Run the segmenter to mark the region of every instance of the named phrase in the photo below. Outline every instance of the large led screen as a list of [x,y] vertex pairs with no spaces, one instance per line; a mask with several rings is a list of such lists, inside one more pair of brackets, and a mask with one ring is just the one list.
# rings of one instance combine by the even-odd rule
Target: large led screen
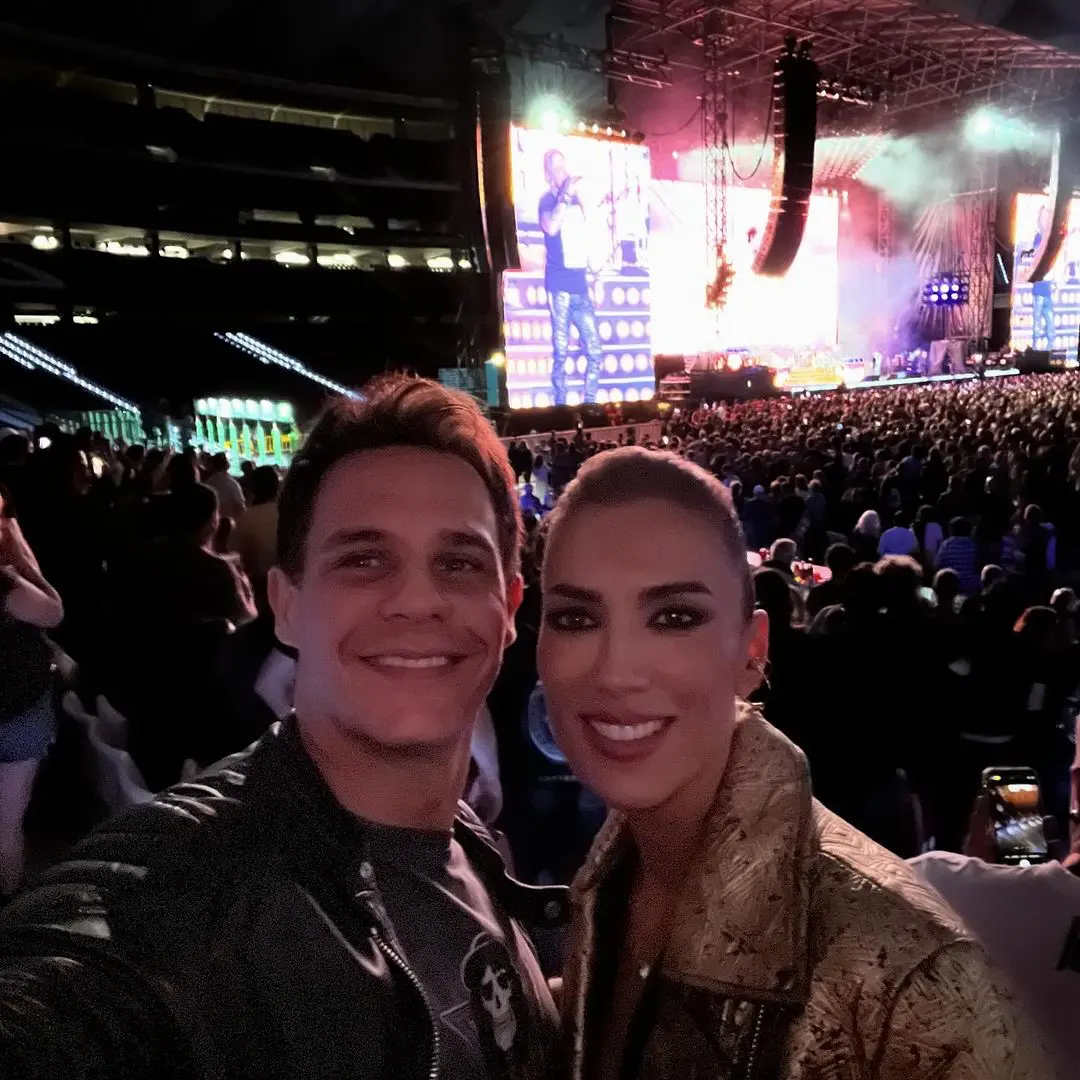
[[1014,220],[1014,260],[1011,323],[1012,347],[1018,350],[1034,347],[1039,350],[1064,352],[1068,360],[1076,360],[1080,328],[1080,216],[1077,205],[1080,200],[1074,199],[1070,207],[1068,231],[1058,258],[1042,282],[1033,284],[1024,280],[1034,260],[1034,254],[1051,219],[1051,205],[1046,195],[1022,193],[1016,197]]
[[718,314],[705,307],[705,288],[713,273],[705,240],[705,196],[702,184],[685,181],[655,181],[650,202],[650,256],[653,284],[653,347],[658,354],[700,355],[715,350],[749,349],[754,352],[833,347],[837,342],[839,199],[828,195],[812,195],[804,239],[792,267],[783,278],[765,277],[752,272],[753,258],[763,237],[769,211],[770,193],[765,189],[732,187],[727,194],[728,251],[735,273],[725,306]]
[[511,130],[513,182],[521,270],[504,274],[503,298],[508,400],[512,408],[542,407],[554,404],[646,400],[653,396],[655,386],[651,340],[648,197],[650,175],[648,150],[641,145],[515,127]]

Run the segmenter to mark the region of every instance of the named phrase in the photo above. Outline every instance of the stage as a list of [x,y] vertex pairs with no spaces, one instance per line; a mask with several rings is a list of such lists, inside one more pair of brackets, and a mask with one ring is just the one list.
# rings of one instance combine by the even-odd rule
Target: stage
[[[960,64],[963,75],[927,85],[917,64],[878,87],[850,72],[885,69],[880,43],[861,39],[839,53],[829,34],[810,24],[762,29],[751,0],[735,0],[714,12],[718,27],[760,32],[770,43],[754,47],[749,33],[701,35],[697,16],[651,27],[649,36],[699,74],[667,83],[616,79],[618,122],[597,122],[549,94],[510,129],[511,167],[518,259],[503,276],[504,405],[511,409],[681,401],[698,376],[691,358],[705,356],[709,383],[721,382],[739,396],[947,384],[1038,369],[1034,361],[991,365],[989,357],[1027,350],[1049,356],[1045,370],[1076,365],[1080,318],[1080,206],[1069,201],[1080,184],[1080,132],[1058,111],[1033,108],[1045,86],[1027,80],[1080,84],[1080,57],[983,27],[976,30],[892,0],[868,0],[862,17],[907,24],[906,34],[925,35],[926,64],[934,71]],[[989,104],[987,80],[996,80],[999,49],[1017,59]],[[660,358],[687,359],[684,373],[661,370]]]

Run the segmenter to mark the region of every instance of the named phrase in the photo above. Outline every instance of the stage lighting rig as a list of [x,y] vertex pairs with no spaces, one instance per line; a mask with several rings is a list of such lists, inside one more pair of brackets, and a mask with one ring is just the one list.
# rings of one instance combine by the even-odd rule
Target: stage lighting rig
[[821,77],[817,85],[817,95],[819,99],[838,101],[866,108],[872,108],[884,100],[884,90],[880,87],[861,82],[835,78]]
[[514,31],[506,36],[504,44],[507,55],[519,57],[533,63],[545,63],[568,70],[603,76],[611,80],[662,89],[672,86],[672,81],[667,56],[663,53],[654,55],[621,48],[593,49],[569,43],[560,34],[542,35]]
[[954,307],[966,305],[970,298],[970,278],[967,274],[945,273],[929,278],[922,289],[922,304],[934,307]]
[[545,95],[532,102],[524,118],[526,126],[555,133],[560,132],[568,134],[587,135],[603,140],[613,140],[640,144],[644,142],[645,134],[629,129],[621,115],[615,109],[602,116],[585,118],[575,117],[572,105],[551,95]]

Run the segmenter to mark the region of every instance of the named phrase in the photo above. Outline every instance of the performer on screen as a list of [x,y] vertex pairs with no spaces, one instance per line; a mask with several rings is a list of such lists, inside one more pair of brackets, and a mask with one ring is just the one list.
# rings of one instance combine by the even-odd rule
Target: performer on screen
[[[1038,348],[1041,336],[1046,350],[1053,351],[1055,345],[1054,286],[1048,275],[1040,281],[1032,283],[1033,316],[1032,337],[1032,348]],[[1051,208],[1045,204],[1039,209],[1037,229],[1032,248],[1021,252],[1021,259],[1034,260],[1041,247],[1044,238],[1048,233],[1052,224]]]
[[602,348],[587,280],[588,258],[588,240],[585,209],[575,189],[580,178],[569,175],[562,152],[550,149],[544,156],[545,177],[550,187],[539,202],[539,220],[545,239],[545,284],[552,323],[553,360],[552,381],[554,404],[565,405],[567,397],[567,362],[571,324],[578,329],[580,346],[587,359],[584,394],[585,403],[595,403],[602,360]]

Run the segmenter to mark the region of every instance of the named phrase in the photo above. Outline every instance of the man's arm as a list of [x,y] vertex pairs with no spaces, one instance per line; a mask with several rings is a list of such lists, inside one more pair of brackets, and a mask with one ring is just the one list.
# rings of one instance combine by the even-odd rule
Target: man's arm
[[550,237],[560,234],[566,203],[557,200],[552,209],[542,211],[540,215],[540,222],[543,232]]
[[936,1080],[1062,1080],[1050,1062],[1033,1027],[1022,1017],[980,948],[968,941],[943,947],[915,968],[900,984],[867,1075],[879,1080],[911,1080],[915,1077],[932,1077]]
[[[77,918],[84,892],[71,884],[35,890],[16,901],[0,921],[0,1077],[22,1080],[194,1080],[199,1077],[189,1041],[159,991],[139,971],[110,947],[106,923],[99,917]],[[73,916],[70,928],[63,928],[63,911]]]
[[571,204],[574,194],[574,187],[573,182],[568,180],[559,191],[558,195],[553,195],[550,199],[546,197],[541,200],[540,211],[540,224],[543,231],[546,235],[553,236],[558,235],[561,229],[567,206]]

